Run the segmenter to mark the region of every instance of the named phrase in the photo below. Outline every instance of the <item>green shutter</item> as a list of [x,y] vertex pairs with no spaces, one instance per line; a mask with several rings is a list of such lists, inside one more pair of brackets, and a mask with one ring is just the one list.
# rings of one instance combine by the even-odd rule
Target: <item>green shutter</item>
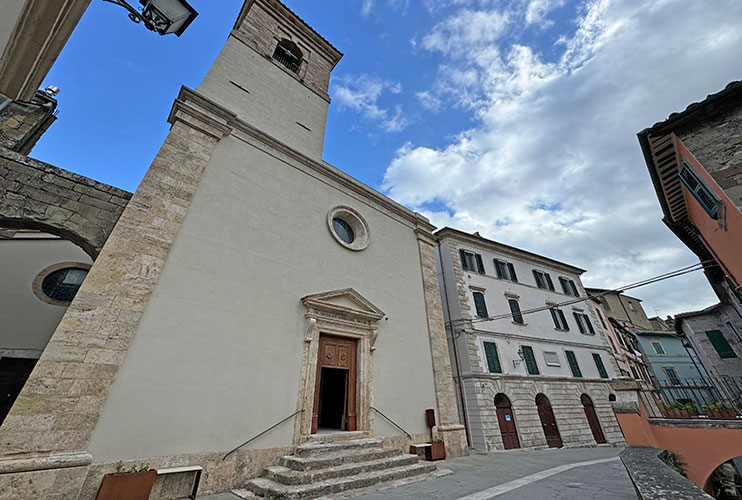
[[544,277],[547,285],[547,288],[552,291],[556,291],[555,290],[553,283],[549,274],[548,273],[544,273]]
[[573,312],[573,316],[578,326],[580,333],[585,334],[585,329],[582,323],[582,318],[580,317],[581,315],[575,312]]
[[494,373],[502,373],[502,371],[500,363],[496,344],[492,342],[484,342],[484,346],[487,363],[489,372]]
[[733,349],[723,335],[722,331],[716,330],[712,330],[706,331],[706,335],[721,358],[736,358],[737,356]]
[[575,355],[573,351],[565,351],[566,356],[573,376],[580,378],[582,377],[581,371],[577,362]]
[[468,266],[466,256],[466,252],[462,249],[460,249],[459,252],[461,261],[462,269],[467,270],[468,270]]
[[535,270],[532,270],[533,274],[538,288],[546,288],[546,286],[543,280],[542,274]]
[[601,358],[599,354],[595,353],[591,353],[601,378],[605,378],[605,379],[609,378]]
[[554,307],[549,308],[549,309],[556,329],[561,329],[561,326],[558,319],[557,314]]
[[476,312],[476,316],[484,318],[488,317],[488,314],[485,301],[484,296],[481,292],[473,292],[473,296],[475,304]]
[[562,309],[557,309],[557,312],[561,320],[562,326],[564,330],[569,331],[570,329],[565,317],[564,313],[560,310]]
[[507,267],[509,272],[509,279],[514,282],[518,282],[517,276],[514,267],[512,263],[507,263]]
[[483,257],[479,254],[475,254],[476,263],[478,272],[484,274],[485,270],[482,258]]
[[591,335],[594,335],[595,333],[594,329],[590,321],[588,316],[583,314],[583,318],[588,330]]
[[525,345],[521,347],[525,362],[528,373],[532,375],[537,375],[540,373],[534,356],[532,348]]
[[508,302],[510,307],[513,320],[516,323],[523,324],[524,322],[522,314],[517,299],[509,299]]

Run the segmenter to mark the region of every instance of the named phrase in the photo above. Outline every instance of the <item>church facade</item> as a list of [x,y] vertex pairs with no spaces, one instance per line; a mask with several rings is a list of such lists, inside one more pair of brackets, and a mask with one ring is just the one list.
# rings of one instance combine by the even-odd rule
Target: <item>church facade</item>
[[[449,457],[467,454],[466,435],[458,417],[435,264],[433,227],[426,218],[405,208],[321,160],[331,71],[343,55],[277,0],[247,0],[220,55],[197,89],[183,88],[172,106],[169,135],[107,240],[0,429],[1,462],[0,489],[9,498],[93,498],[103,475],[114,470],[117,462],[163,468],[202,466],[201,491],[225,491],[238,486],[317,433],[355,432],[399,448],[429,439],[425,409],[436,410],[436,436],[444,441]],[[243,447],[239,445],[269,427],[269,431]]]

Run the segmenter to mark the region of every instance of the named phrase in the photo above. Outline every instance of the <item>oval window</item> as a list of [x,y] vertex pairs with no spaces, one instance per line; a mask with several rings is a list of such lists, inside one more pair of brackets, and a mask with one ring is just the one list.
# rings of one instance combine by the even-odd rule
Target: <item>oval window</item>
[[72,268],[71,267],[57,270],[47,275],[42,281],[41,288],[44,294],[51,299],[61,302],[71,302],[88,273],[88,270],[79,268]]
[[333,229],[340,239],[346,243],[350,244],[354,241],[355,237],[354,232],[351,226],[345,220],[338,218],[333,218],[332,223]]

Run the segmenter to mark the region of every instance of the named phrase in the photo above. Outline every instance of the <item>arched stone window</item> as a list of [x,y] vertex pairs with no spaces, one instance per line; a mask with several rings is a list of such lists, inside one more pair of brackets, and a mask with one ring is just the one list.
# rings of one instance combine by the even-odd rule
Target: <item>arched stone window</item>
[[273,53],[273,58],[279,62],[285,67],[294,73],[298,73],[303,56],[303,54],[295,42],[284,38],[279,41]]

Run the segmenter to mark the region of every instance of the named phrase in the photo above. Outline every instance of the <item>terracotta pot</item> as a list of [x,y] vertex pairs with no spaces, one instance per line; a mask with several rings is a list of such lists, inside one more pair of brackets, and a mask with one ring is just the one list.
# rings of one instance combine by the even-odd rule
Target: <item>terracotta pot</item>
[[154,484],[157,474],[156,470],[151,470],[146,472],[142,472],[121,474],[109,474],[105,475],[97,494],[96,500],[148,500],[150,494]]
[[437,443],[432,443],[430,447],[426,447],[426,460],[429,461],[441,460],[446,458],[445,445],[443,442],[435,442]]
[[730,409],[722,409],[720,410],[707,410],[707,414],[710,418],[721,419],[735,419],[736,415],[735,411]]
[[661,409],[661,414],[666,418],[671,418],[673,410],[667,409]]

